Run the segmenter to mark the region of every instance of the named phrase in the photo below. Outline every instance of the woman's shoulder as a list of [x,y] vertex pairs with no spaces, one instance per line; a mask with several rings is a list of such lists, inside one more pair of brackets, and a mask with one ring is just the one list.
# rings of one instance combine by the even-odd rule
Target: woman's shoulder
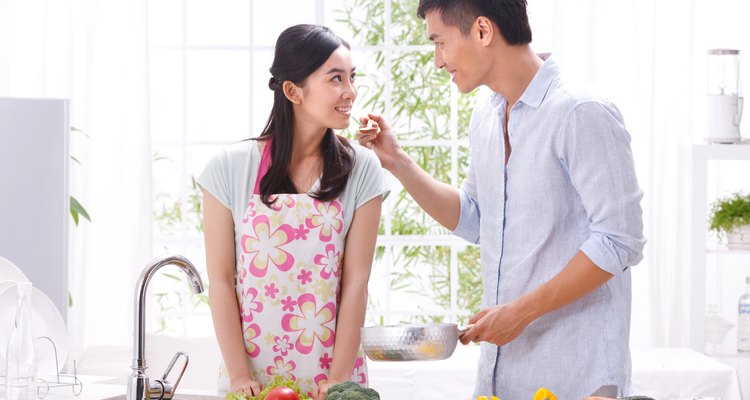
[[230,164],[236,164],[240,162],[251,160],[258,156],[259,153],[257,149],[258,143],[254,140],[245,140],[238,142],[229,144],[222,147],[214,153],[211,159],[215,162],[219,161]]
[[257,149],[258,147],[258,141],[251,139],[245,140],[227,145],[222,149],[230,158],[245,157],[252,157],[258,153]]
[[231,175],[239,169],[241,170],[258,163],[259,156],[257,148],[257,142],[254,140],[246,140],[223,146],[219,149],[209,158],[204,170],[205,172],[214,171],[218,173]]
[[373,150],[365,147],[354,141],[349,140],[348,142],[353,150],[355,161],[357,165],[364,165],[371,162],[377,162],[378,166],[380,166],[379,160]]

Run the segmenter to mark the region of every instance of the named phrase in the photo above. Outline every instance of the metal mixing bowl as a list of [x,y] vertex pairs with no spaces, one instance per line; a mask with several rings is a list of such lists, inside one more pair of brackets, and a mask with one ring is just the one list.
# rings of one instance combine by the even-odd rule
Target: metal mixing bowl
[[460,334],[458,326],[452,323],[431,323],[429,324],[414,324],[394,326],[382,326],[362,327],[361,332],[361,341],[363,349],[369,358],[373,360],[388,361],[437,360],[448,358],[454,351]]

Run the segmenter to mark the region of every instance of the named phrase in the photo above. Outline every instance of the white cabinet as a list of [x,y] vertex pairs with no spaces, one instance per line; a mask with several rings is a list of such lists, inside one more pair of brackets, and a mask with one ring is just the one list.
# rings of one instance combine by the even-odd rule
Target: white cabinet
[[[737,353],[736,344],[737,303],[744,287],[745,276],[750,274],[750,251],[728,250],[723,246],[709,245],[716,240],[709,237],[708,230],[709,205],[716,200],[716,196],[723,196],[729,193],[713,193],[719,185],[715,183],[709,187],[709,181],[716,180],[713,171],[725,172],[730,168],[742,168],[740,172],[750,171],[750,145],[742,144],[707,144],[691,146],[691,176],[692,180],[691,219],[691,279],[689,311],[690,347],[699,352],[704,352],[706,347],[705,328],[707,305],[709,301],[718,303],[722,317],[735,325],[735,329],[731,330],[723,345],[713,357],[737,369],[745,398],[750,395],[750,353]],[[750,180],[742,178],[731,190],[750,192]]]
[[49,297],[65,318],[67,311],[68,293],[67,286],[69,202],[68,197],[68,165],[69,161],[68,142],[69,129],[68,110],[68,101],[61,99],[24,99],[0,98],[0,254],[18,266],[32,283]]

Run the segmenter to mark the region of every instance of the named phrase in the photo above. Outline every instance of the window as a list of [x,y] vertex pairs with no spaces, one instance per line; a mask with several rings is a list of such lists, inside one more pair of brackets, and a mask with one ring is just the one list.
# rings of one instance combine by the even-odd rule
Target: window
[[[155,253],[174,252],[185,255],[200,269],[205,269],[201,216],[201,196],[193,178],[201,172],[209,158],[223,146],[259,134],[271,108],[272,97],[267,87],[275,40],[284,28],[299,23],[325,24],[350,43],[359,78],[359,94],[353,115],[359,116],[368,110],[388,116],[404,147],[421,166],[438,179],[456,186],[463,180],[468,160],[466,135],[472,97],[458,95],[447,74],[434,68],[432,46],[427,43],[424,23],[415,16],[418,1],[364,0],[290,0],[260,1],[228,0],[149,0],[150,98],[154,155],[153,180],[155,197]],[[371,281],[367,324],[431,321],[464,321],[477,310],[482,291],[477,248],[455,237],[427,216],[393,178],[392,192],[385,203]],[[190,297],[180,275],[164,275],[153,283],[159,321],[156,329],[179,335],[198,336],[213,334],[206,297]],[[351,137],[357,122],[342,134]]]

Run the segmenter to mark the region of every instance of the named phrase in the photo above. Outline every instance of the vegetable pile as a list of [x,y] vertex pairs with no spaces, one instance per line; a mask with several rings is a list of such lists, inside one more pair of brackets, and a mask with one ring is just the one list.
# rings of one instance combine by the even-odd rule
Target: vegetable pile
[[374,390],[369,388],[365,388],[354,382],[344,382],[331,386],[326,393],[326,400],[379,400],[380,398],[379,394]]
[[301,390],[294,381],[284,379],[280,376],[276,376],[274,379],[257,397],[251,396],[244,392],[233,392],[227,393],[225,400],[310,400],[310,398],[303,394]]

